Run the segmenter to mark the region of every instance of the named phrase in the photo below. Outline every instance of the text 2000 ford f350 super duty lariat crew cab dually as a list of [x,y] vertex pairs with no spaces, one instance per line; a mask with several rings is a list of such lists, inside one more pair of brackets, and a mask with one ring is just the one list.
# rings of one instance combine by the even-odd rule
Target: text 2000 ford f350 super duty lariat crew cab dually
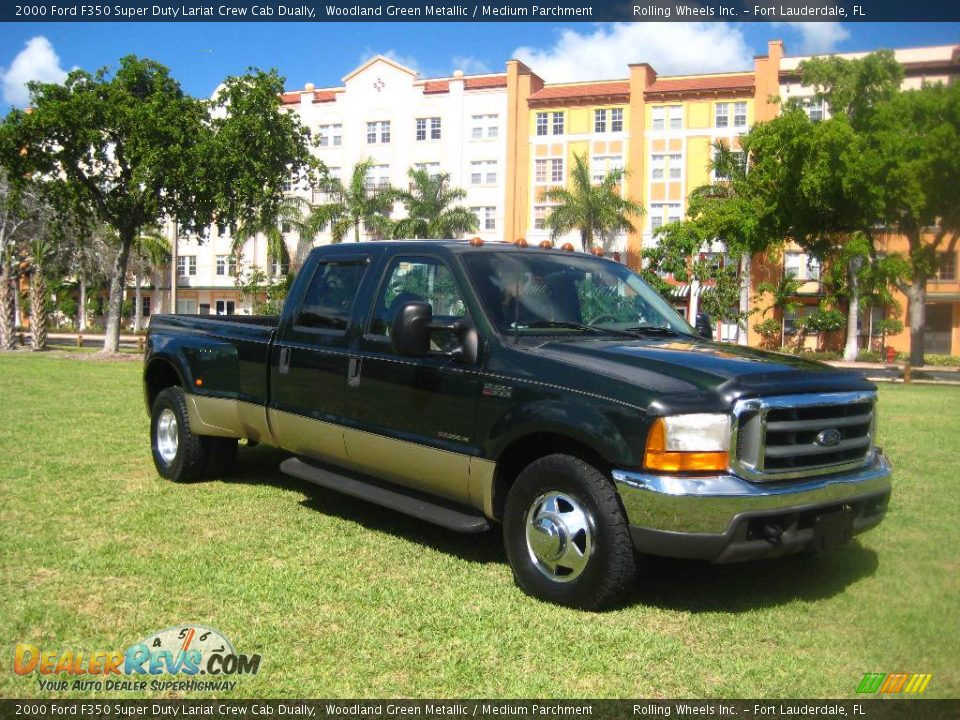
[[313,250],[294,282],[280,317],[153,316],[148,337],[144,376],[154,461],[161,475],[178,481],[225,474],[232,465],[240,438],[281,447],[296,456],[281,463],[282,472],[457,530],[473,532],[501,522],[507,553],[519,586],[539,598],[584,609],[608,605],[629,582],[635,571],[634,552],[724,562],[830,548],[881,522],[890,495],[890,466],[876,444],[876,388],[860,376],[824,365],[703,339],[630,269],[608,259],[560,250],[448,241],[403,241],[334,245]]

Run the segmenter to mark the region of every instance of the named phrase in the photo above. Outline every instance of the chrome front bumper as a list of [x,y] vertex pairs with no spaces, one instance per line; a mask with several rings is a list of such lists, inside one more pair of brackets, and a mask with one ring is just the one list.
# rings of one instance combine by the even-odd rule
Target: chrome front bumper
[[626,511],[635,547],[640,551],[660,555],[728,562],[814,549],[819,538],[817,527],[820,518],[841,511],[850,517],[850,534],[857,534],[876,526],[883,518],[891,489],[891,466],[878,448],[871,464],[856,470],[808,480],[773,483],[750,482],[731,473],[694,477],[669,476],[615,469],[612,475]]

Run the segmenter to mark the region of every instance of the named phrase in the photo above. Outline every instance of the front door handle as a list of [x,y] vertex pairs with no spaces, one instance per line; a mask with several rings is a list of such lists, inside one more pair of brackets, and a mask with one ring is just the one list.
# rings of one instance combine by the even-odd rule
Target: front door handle
[[283,347],[280,352],[279,365],[279,372],[282,374],[289,374],[292,350],[290,347]]
[[347,377],[348,387],[359,388],[361,376],[361,358],[357,357],[350,357],[348,364],[348,379]]

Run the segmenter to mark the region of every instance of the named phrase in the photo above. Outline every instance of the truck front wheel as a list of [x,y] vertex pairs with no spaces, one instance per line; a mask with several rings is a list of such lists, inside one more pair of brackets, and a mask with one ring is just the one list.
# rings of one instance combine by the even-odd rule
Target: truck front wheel
[[537,460],[523,470],[511,488],[507,499],[503,522],[505,546],[517,584],[530,595],[552,603],[588,610],[600,609],[614,603],[635,577],[635,560],[626,520],[613,485],[599,470],[581,459],[569,455],[555,454]]
[[186,482],[198,480],[202,477],[208,460],[209,446],[209,439],[195,434],[190,427],[185,396],[181,387],[167,387],[157,395],[152,408],[151,433],[151,442],[153,459],[158,473],[163,477],[180,482]]

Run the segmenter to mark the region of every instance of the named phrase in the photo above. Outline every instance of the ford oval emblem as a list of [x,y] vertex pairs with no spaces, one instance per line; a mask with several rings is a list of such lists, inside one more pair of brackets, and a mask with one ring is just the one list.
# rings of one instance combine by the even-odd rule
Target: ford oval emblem
[[820,432],[817,436],[815,442],[819,445],[825,447],[832,447],[838,445],[842,438],[840,431],[834,428],[830,428]]

